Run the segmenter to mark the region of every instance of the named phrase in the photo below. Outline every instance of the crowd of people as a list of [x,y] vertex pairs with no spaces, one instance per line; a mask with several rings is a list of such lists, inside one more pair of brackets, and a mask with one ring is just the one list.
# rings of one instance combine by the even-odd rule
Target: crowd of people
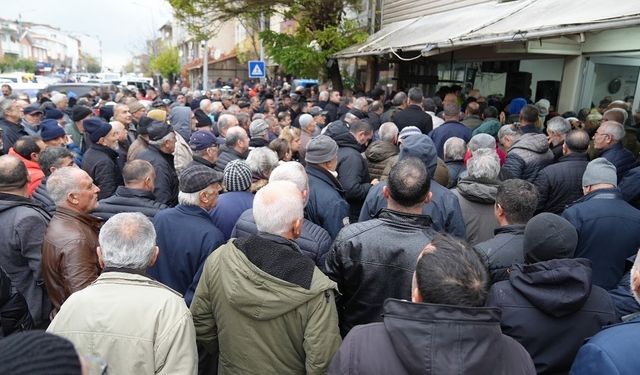
[[60,92],[41,92],[35,104],[3,87],[0,108],[0,338],[0,373],[5,374],[444,374],[578,374],[637,374],[640,327],[640,210],[639,121],[627,102],[606,98],[592,108],[559,114],[546,98],[534,103],[524,98],[500,98],[455,86],[442,88],[431,98],[417,87],[390,93],[377,87],[369,93],[331,90],[325,85],[311,87],[269,86],[236,80],[233,89],[200,91],[163,84],[160,90],[105,92],[92,91],[81,97]]

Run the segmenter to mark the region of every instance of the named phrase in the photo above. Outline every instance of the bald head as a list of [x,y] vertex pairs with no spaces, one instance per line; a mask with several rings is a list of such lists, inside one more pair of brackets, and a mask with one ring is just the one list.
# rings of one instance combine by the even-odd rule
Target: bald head
[[26,188],[28,180],[28,172],[23,162],[16,157],[9,155],[0,156],[0,192],[19,195],[26,196]]
[[281,181],[271,181],[257,192],[253,204],[253,213],[256,224],[259,231],[284,237],[290,239],[298,238],[302,229],[304,204],[302,194],[294,183],[289,181],[279,180]]
[[472,102],[468,103],[466,108],[465,110],[465,114],[468,115],[479,115],[480,113],[480,105],[476,102]]

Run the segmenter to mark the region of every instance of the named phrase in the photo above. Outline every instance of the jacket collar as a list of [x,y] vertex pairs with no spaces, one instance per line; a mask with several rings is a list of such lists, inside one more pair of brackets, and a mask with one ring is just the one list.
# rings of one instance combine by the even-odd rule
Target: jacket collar
[[402,226],[421,227],[429,227],[433,224],[431,217],[427,215],[421,215],[404,213],[397,211],[391,210],[387,208],[383,208],[377,213],[376,218],[380,219],[386,222],[389,222],[393,224],[398,224]]
[[342,194],[344,194],[344,191],[340,183],[333,175],[323,168],[312,164],[308,164],[306,169],[307,173],[312,175],[324,181],[330,185],[335,189]]
[[21,155],[16,152],[12,146],[9,151],[9,154],[18,158],[24,163],[28,170],[29,169],[40,169],[40,167],[38,163],[31,160],[25,158]]
[[558,159],[559,162],[568,161],[588,161],[588,155],[585,153],[581,153],[573,152],[569,154],[562,156]]
[[205,217],[210,220],[211,220],[211,218],[207,211],[202,208],[198,206],[194,206],[181,204],[179,204],[174,208],[177,210],[185,214],[193,216],[198,216]]
[[618,143],[613,144],[607,148],[603,150],[600,156],[602,157],[605,154],[609,152],[614,152],[623,149],[623,146],[621,142],[616,142]]
[[102,219],[99,218],[86,213],[82,213],[58,206],[54,215],[54,216],[59,216],[64,219],[78,221],[85,225],[92,227],[94,229],[98,230],[102,223]]
[[214,168],[215,166],[215,164],[210,162],[207,160],[199,156],[195,155],[193,155],[193,161],[200,164],[204,165],[210,168]]
[[152,200],[156,199],[152,192],[140,189],[132,189],[125,186],[119,186],[114,194],[117,196],[123,197],[140,198],[144,198]]
[[118,157],[118,152],[106,146],[99,144],[95,143],[90,146],[90,148],[96,149],[95,150],[106,154],[112,159],[114,159]]
[[596,190],[576,200],[572,205],[591,200],[598,199],[610,199],[608,200],[618,199],[623,200],[620,190],[616,188],[612,188],[610,189],[602,189]]
[[494,229],[494,235],[503,234],[524,235],[524,231],[526,226],[526,224],[511,224],[513,225],[508,225],[499,227]]

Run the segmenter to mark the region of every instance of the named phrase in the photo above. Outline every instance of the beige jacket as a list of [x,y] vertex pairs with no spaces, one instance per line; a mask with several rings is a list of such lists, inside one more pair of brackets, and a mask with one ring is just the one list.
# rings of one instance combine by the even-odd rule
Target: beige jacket
[[192,315],[180,295],[162,284],[147,277],[133,272],[110,271],[106,269],[96,281],[86,288],[70,296],[66,301],[47,330],[71,340],[81,354],[100,357],[108,362],[108,374],[113,375],[176,374],[184,375],[196,374],[198,359]]

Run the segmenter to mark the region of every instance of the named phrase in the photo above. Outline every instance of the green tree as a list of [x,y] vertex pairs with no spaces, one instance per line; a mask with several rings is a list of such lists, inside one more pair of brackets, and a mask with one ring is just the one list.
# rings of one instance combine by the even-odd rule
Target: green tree
[[149,64],[151,69],[160,73],[164,77],[172,80],[175,75],[179,74],[180,70],[179,57],[178,49],[175,47],[168,47],[163,49],[159,52],[157,56],[152,57]]
[[268,17],[273,14],[282,14],[285,19],[294,20],[299,24],[292,34],[277,33],[269,30],[261,32],[260,37],[267,52],[287,73],[308,78],[331,78],[334,88],[342,89],[342,81],[337,62],[331,59],[331,55],[340,50],[365,39],[367,34],[359,29],[355,22],[343,20],[346,8],[357,10],[362,0],[238,0],[234,1],[222,0],[168,0],[175,10],[176,16],[187,25],[188,29],[200,39],[207,39],[214,34],[220,25],[228,20],[239,19],[244,24],[252,25],[262,17]]
[[102,71],[102,68],[100,63],[97,58],[91,55],[83,54],[82,57],[83,62],[85,66],[87,72],[92,73],[98,73]]

